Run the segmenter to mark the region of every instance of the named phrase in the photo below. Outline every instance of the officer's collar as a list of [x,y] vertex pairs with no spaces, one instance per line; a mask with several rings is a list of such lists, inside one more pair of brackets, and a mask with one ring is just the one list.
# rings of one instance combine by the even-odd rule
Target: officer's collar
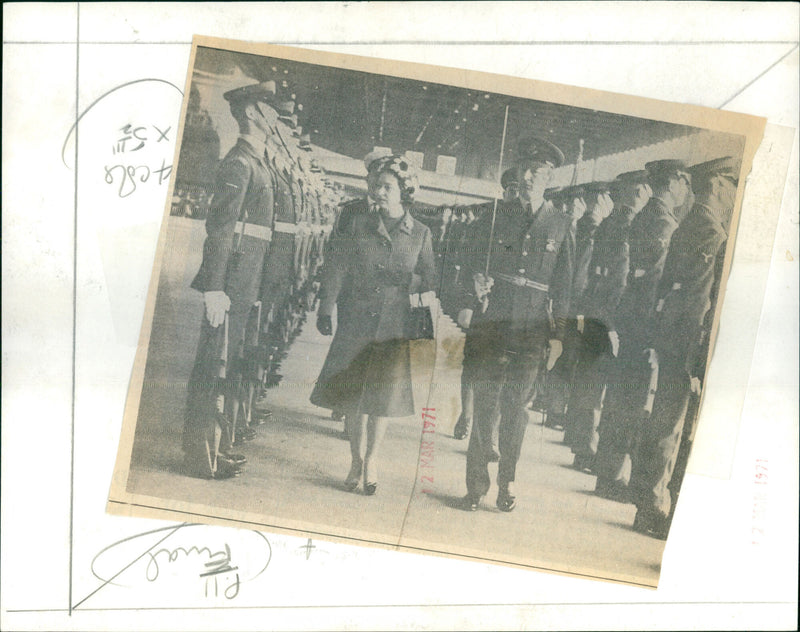
[[251,134],[241,134],[239,138],[250,151],[258,158],[262,160],[267,149],[266,142]]

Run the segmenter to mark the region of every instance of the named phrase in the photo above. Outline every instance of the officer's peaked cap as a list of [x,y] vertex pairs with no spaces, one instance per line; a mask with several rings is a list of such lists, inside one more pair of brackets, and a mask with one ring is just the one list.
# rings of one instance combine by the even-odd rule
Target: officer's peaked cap
[[247,85],[225,92],[223,96],[228,102],[236,102],[244,100],[252,102],[262,101],[273,105],[276,92],[276,85],[274,81],[266,81],[260,83]]
[[557,146],[547,140],[535,137],[525,137],[519,140],[517,156],[518,161],[537,161],[548,162],[557,168],[561,166],[564,162],[564,154]]

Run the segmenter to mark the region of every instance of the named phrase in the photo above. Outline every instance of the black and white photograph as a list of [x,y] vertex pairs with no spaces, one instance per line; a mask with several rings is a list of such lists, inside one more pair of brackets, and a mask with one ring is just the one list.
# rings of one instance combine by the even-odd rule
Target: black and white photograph
[[703,403],[706,368],[714,346],[747,175],[763,130],[762,118],[470,71],[195,36],[187,78],[176,157],[128,399],[108,511],[116,513],[265,528],[299,535],[543,570],[655,588]]

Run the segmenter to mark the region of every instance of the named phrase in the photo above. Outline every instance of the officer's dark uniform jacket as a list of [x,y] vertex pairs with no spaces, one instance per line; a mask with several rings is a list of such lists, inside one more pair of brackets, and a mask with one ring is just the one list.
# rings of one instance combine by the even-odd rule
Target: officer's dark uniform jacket
[[[551,336],[562,338],[569,307],[574,264],[574,254],[569,245],[570,219],[554,209],[551,203],[545,202],[533,216],[519,199],[498,203],[492,242],[489,275],[495,282],[489,295],[487,311],[483,312],[474,295],[473,274],[484,271],[493,213],[484,213],[469,233],[465,246],[465,263],[462,267],[461,286],[463,290],[461,307],[473,309],[472,329],[475,333],[479,330],[508,350],[520,350],[540,344]],[[551,318],[556,322],[555,331],[550,328]],[[552,314],[548,311],[551,297],[553,302]]]
[[218,171],[206,225],[207,238],[204,245],[202,265],[190,286],[201,292],[223,290],[233,303],[252,303],[257,299],[264,261],[269,250],[273,221],[274,195],[274,172],[246,139],[240,138],[223,160]]
[[664,202],[654,196],[632,221],[629,234],[629,269],[626,289],[619,303],[615,324],[620,335],[621,345],[626,345],[630,349],[643,349],[651,346],[652,321],[656,304],[657,291],[662,275],[672,235],[678,225],[676,218]]
[[722,275],[727,234],[719,220],[710,208],[702,204],[696,204],[673,235],[658,291],[653,342],[660,355],[667,353],[685,360],[685,368],[692,375],[701,376],[705,361],[703,350],[707,334],[707,315],[718,292]]

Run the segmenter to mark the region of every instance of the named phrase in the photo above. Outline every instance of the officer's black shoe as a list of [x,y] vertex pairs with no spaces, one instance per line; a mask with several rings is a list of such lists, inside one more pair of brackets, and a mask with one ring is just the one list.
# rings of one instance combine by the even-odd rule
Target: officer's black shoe
[[481,498],[480,496],[476,496],[472,494],[467,494],[462,500],[462,507],[465,511],[474,512],[478,510],[480,504]]
[[331,419],[335,421],[342,422],[345,420],[345,416],[346,416],[343,412],[336,410],[332,410],[330,417]]
[[469,424],[463,416],[460,416],[454,428],[453,435],[456,440],[462,440],[468,435],[469,431]]
[[514,510],[516,506],[516,497],[510,494],[510,492],[501,488],[496,501],[496,505],[499,510],[505,512],[510,512]]

